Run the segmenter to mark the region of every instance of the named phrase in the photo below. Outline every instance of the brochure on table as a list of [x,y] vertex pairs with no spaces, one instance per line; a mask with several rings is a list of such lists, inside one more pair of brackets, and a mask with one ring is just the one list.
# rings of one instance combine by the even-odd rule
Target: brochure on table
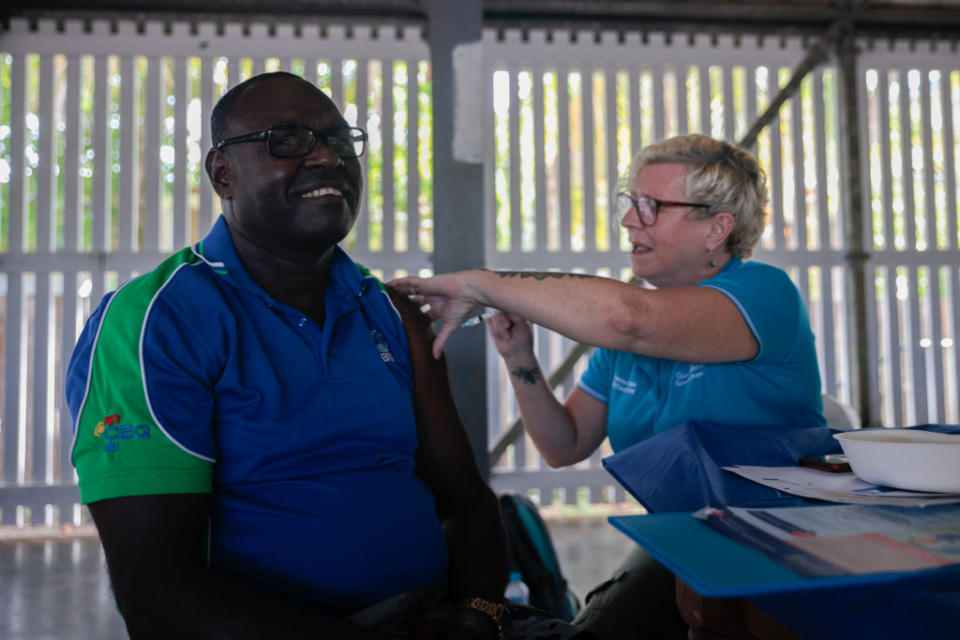
[[[611,516],[609,521],[702,595],[714,597],[748,596],[814,590],[851,585],[888,583],[929,572],[954,572],[960,580],[960,557],[956,556],[960,542],[960,504],[922,509],[849,505],[816,506],[751,509],[748,528],[757,520],[770,527],[770,519],[786,516],[780,529],[801,532],[793,537],[806,539],[800,546],[787,544],[768,533],[778,544],[770,544],[768,538],[738,535],[733,537],[710,525],[708,511],[705,519],[686,513],[670,513],[633,516]],[[831,556],[831,539],[835,549],[843,550],[871,539],[870,550],[881,559],[873,567],[869,567],[870,554],[855,558],[852,569],[824,559]],[[900,528],[876,525],[872,531],[855,524],[868,510],[886,510],[867,520],[900,522]],[[892,550],[889,556],[881,552],[884,538],[889,539]],[[809,545],[809,538],[815,537],[819,527],[823,539]],[[903,539],[907,529],[918,539],[911,542]],[[915,546],[917,559],[903,545]],[[799,520],[794,510],[808,510]],[[929,518],[914,519],[925,513]],[[899,559],[899,566],[888,558]],[[850,524],[845,534],[842,525]]]
[[702,509],[693,515],[725,535],[807,577],[854,575],[934,569],[960,563],[960,504],[925,508],[849,505],[830,505],[813,507],[749,508],[726,507]]

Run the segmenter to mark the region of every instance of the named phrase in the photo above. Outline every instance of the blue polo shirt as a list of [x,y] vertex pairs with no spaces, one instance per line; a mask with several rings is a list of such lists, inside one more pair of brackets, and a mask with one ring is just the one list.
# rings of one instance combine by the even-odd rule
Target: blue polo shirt
[[760,346],[757,355],[749,361],[713,364],[682,362],[599,348],[591,358],[578,386],[591,396],[607,404],[607,435],[615,452],[688,420],[729,424],[795,427],[814,427],[827,426],[822,414],[821,384],[813,334],[802,298],[787,274],[774,266],[730,259],[717,275],[698,284],[720,291],[736,305]]
[[326,317],[322,328],[294,308],[271,298],[245,271],[235,251],[223,217],[203,241],[172,256],[152,272],[132,280],[104,298],[87,323],[70,362],[66,384],[68,402],[75,419],[74,462],[84,503],[122,496],[176,493],[211,494],[210,564],[338,614],[354,611],[390,596],[444,577],[448,551],[431,492],[415,472],[416,429],[409,348],[399,315],[378,283],[336,247],[325,295]]

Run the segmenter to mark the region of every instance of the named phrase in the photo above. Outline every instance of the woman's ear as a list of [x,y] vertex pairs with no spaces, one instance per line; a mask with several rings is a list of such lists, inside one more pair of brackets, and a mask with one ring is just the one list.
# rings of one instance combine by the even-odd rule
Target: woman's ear
[[232,199],[233,183],[233,173],[231,165],[228,158],[222,153],[216,149],[212,148],[208,151],[205,161],[205,168],[214,189],[220,198],[226,200]]
[[733,230],[735,225],[735,218],[730,212],[720,212],[710,218],[710,225],[708,233],[706,237],[706,247],[708,251],[713,251],[720,247],[724,246],[728,237]]

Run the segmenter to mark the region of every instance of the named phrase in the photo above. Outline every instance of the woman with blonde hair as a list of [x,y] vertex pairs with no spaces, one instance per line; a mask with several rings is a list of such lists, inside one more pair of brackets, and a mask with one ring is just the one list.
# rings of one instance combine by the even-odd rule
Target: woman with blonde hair
[[[762,235],[767,200],[764,174],[753,155],[740,148],[702,135],[684,135],[645,147],[636,157],[617,201],[620,224],[629,236],[632,272],[655,288],[645,288],[607,278],[568,273],[471,270],[425,278],[407,277],[390,283],[430,307],[429,316],[443,322],[434,345],[435,356],[474,308],[488,306],[503,312],[488,321],[490,334],[510,373],[525,428],[549,465],[562,467],[586,459],[608,437],[615,452],[688,420],[790,428],[824,426],[820,381],[813,336],[802,297],[786,273],[777,267],[747,260]],[[592,596],[577,621],[602,638],[623,638],[645,633],[657,638],[685,632],[674,602],[672,576],[638,550],[601,594]],[[577,386],[561,404],[548,386],[533,351],[532,322],[597,348]]]

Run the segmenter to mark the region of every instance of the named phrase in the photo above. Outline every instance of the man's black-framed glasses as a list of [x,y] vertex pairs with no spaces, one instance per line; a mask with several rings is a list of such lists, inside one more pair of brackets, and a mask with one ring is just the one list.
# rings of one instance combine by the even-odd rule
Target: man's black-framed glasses
[[636,209],[641,224],[645,227],[653,226],[656,222],[660,207],[667,206],[675,206],[708,208],[713,205],[702,203],[696,203],[660,200],[649,196],[642,196],[635,198],[628,192],[619,192],[616,198],[616,208],[617,220],[621,221],[632,209]]
[[272,156],[280,158],[294,158],[306,156],[313,150],[318,139],[343,159],[357,158],[363,155],[368,137],[366,132],[358,127],[336,127],[319,130],[313,130],[307,127],[296,125],[281,125],[268,129],[236,137],[226,139],[216,144],[216,150],[221,150],[226,146],[239,143],[265,141],[269,152]]

